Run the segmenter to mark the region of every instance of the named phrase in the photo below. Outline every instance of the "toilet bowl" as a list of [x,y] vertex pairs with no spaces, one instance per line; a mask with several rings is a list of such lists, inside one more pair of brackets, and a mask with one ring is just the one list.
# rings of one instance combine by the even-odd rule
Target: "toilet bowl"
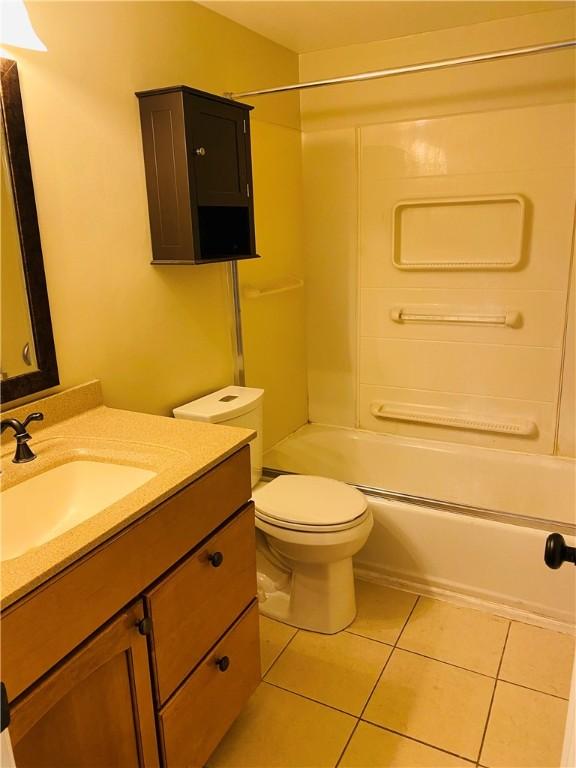
[[324,633],[336,633],[354,621],[356,610],[352,558],[364,545],[372,528],[373,520],[365,498],[359,491],[341,482],[322,477],[298,475],[282,475],[256,489],[253,495],[256,510],[257,544],[258,592],[261,614],[301,628]]
[[347,484],[328,478],[304,475],[282,475],[266,483],[260,483],[262,463],[262,408],[263,390],[236,386],[230,386],[173,410],[174,417],[253,428],[257,430],[257,438],[251,445],[252,482],[257,534],[258,595],[261,614],[300,628],[330,634],[342,630],[354,620],[356,609],[352,559],[365,543],[373,525],[372,514],[362,493]]

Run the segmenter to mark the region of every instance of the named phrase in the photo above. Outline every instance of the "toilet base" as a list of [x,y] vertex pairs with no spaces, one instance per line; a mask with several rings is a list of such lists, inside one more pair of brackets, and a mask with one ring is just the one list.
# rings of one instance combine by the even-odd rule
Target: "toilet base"
[[355,619],[356,609],[352,557],[328,563],[305,563],[299,562],[296,569],[290,569],[290,563],[275,552],[267,551],[260,545],[257,552],[258,590],[259,608],[262,615],[302,629],[328,634],[336,633],[346,628]]

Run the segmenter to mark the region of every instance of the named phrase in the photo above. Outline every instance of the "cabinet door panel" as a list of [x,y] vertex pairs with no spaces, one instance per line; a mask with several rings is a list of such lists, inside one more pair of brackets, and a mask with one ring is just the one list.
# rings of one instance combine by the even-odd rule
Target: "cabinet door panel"
[[[157,683],[159,701],[163,703],[198,663],[206,652],[223,634],[256,595],[255,533],[254,508],[250,503],[243,512],[215,534],[179,567],[146,594],[147,610],[152,619],[155,676]],[[216,556],[223,558],[215,568],[210,558]]]
[[245,126],[247,118],[242,111],[237,108],[211,102],[207,106],[205,100],[191,97],[190,110],[192,110],[189,124],[192,135],[192,143],[191,162],[194,168],[198,205],[247,205],[248,201],[247,187],[246,144]]
[[139,634],[136,624],[144,616],[141,602],[121,615],[13,706],[10,730],[17,768],[114,768],[149,767],[158,765],[153,707],[145,637]]
[[188,173],[184,116],[181,93],[173,93],[151,96],[140,102],[141,121],[153,256],[155,261],[178,261],[187,259],[197,251],[198,247],[192,210]]

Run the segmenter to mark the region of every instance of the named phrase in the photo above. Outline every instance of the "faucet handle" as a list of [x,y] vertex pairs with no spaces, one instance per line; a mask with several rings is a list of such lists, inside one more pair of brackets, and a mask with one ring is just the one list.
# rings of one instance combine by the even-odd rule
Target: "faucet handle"
[[40,412],[33,412],[27,416],[22,425],[25,429],[31,421],[42,421],[44,418],[44,414]]

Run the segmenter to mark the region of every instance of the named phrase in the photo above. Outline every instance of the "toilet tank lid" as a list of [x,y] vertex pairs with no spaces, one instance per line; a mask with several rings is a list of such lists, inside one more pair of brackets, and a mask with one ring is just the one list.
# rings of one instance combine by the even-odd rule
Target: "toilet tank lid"
[[262,401],[264,390],[259,388],[251,388],[231,385],[200,398],[178,407],[173,410],[173,415],[177,418],[216,423],[229,420],[255,409]]
[[339,525],[353,521],[364,513],[367,507],[366,497],[355,488],[340,481],[323,477],[303,475],[281,475],[254,492],[253,499],[257,510],[272,519],[304,525]]

